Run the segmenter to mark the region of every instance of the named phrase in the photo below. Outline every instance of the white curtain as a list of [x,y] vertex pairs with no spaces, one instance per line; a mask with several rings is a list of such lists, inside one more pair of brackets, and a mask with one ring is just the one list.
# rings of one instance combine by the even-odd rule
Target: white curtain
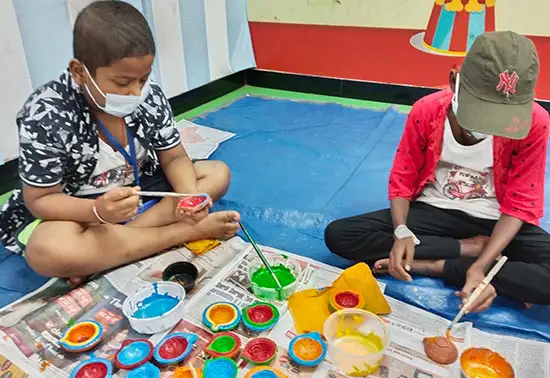
[[[155,37],[158,52],[153,71],[154,80],[160,83],[170,98],[227,75],[255,66],[255,62],[246,13],[246,0],[125,0],[133,5],[146,16]],[[18,153],[17,128],[15,122],[15,115],[33,89],[58,76],[66,67],[72,56],[72,26],[79,11],[93,0],[0,0],[0,163],[16,158]]]

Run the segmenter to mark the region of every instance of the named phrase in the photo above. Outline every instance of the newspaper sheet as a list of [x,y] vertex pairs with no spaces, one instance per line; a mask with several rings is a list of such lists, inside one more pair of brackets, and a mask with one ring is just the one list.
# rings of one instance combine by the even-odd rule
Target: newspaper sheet
[[213,152],[215,152],[221,143],[235,136],[235,134],[228,132],[200,125],[184,119],[177,123],[177,127],[180,133],[182,143],[190,157],[194,160],[199,160],[208,159]]
[[[175,261],[192,261],[200,270],[198,286],[186,299],[186,314],[173,330],[196,333],[199,338],[188,361],[192,361],[195,367],[202,368],[208,357],[203,351],[212,334],[202,323],[202,313],[209,304],[218,301],[230,301],[241,308],[255,301],[248,279],[248,266],[256,254],[249,245],[236,237],[199,258],[183,247],[116,270],[72,290],[61,280],[52,280],[35,292],[0,311],[0,366],[8,366],[13,376],[30,377],[67,377],[77,364],[89,358],[89,353],[67,354],[59,348],[58,341],[70,320],[94,319],[103,324],[106,331],[104,339],[93,351],[95,356],[112,359],[124,340],[147,337],[155,344],[165,335],[140,335],[131,329],[121,310],[122,303],[129,294],[143,285],[161,279],[161,274],[165,267]],[[391,341],[380,370],[370,377],[391,378],[449,378],[458,376],[458,365],[443,366],[430,361],[423,352],[422,338],[442,334],[450,322],[443,318],[386,296],[393,313],[383,318],[390,330]],[[547,345],[517,339],[513,342],[500,342],[504,337],[482,333],[472,329],[471,323],[462,323],[452,334],[460,350],[469,346],[486,343],[498,350],[502,347],[514,364],[520,377],[546,377],[550,363]],[[287,349],[290,341],[296,334],[292,317],[285,302],[274,302],[282,316],[275,329],[261,333],[278,343],[278,353],[272,365],[291,378],[340,378],[345,376],[327,359],[315,369],[298,366],[289,358]],[[297,262],[303,270],[298,289],[326,287],[342,273],[340,269],[303,257],[268,247],[261,247],[266,255],[283,254]],[[260,334],[246,330],[241,325],[235,332],[244,344]],[[239,359],[239,377],[243,376],[251,367]],[[175,366],[162,369],[162,377],[172,377]]]

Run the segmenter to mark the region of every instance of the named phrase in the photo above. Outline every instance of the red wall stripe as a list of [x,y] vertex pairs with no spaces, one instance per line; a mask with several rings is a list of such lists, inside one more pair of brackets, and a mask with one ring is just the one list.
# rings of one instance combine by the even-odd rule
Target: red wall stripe
[[429,20],[427,29],[425,35],[424,40],[427,44],[432,45],[437,26],[440,16],[442,8],[443,5],[438,5],[434,3],[431,14]]
[[455,13],[455,17],[453,27],[453,31],[451,39],[449,51],[463,51],[467,48],[468,32],[469,27],[470,13],[465,11]]

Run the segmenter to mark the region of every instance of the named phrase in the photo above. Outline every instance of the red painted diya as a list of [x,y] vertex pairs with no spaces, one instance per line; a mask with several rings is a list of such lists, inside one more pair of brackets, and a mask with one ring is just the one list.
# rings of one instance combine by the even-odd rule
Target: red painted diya
[[206,205],[209,200],[209,199],[208,195],[195,195],[197,196],[192,196],[186,197],[182,199],[178,202],[178,208],[186,209],[190,210],[194,210],[202,206]]
[[215,358],[222,357],[233,358],[238,354],[241,347],[241,341],[239,337],[235,334],[230,332],[222,332],[214,335],[204,350],[206,354],[210,356]]
[[273,328],[280,316],[278,309],[273,305],[269,303],[258,302],[246,307],[242,311],[242,321],[246,328],[256,332],[261,332]]
[[194,343],[198,340],[198,336],[194,334],[179,332],[175,332],[164,337],[155,348],[154,353],[154,358],[159,364],[166,365],[179,363],[185,359],[190,353],[193,347]]
[[93,358],[86,361],[81,362],[71,373],[70,378],[108,378],[112,377],[112,373],[113,369],[111,364],[108,360],[100,358]]
[[347,290],[335,290],[331,295],[329,299],[329,305],[332,311],[337,311],[345,309],[360,309],[364,308],[365,304],[365,299],[361,293],[345,289]]
[[253,364],[258,365],[266,365],[270,363],[275,358],[277,351],[277,345],[271,340],[267,338],[262,337],[258,338],[255,338],[249,341],[245,347],[243,351],[242,358],[247,361]]

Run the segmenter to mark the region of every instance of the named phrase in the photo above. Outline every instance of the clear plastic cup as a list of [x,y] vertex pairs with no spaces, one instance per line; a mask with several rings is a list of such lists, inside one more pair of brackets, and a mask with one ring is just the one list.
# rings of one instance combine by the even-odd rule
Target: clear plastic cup
[[296,278],[295,281],[287,285],[283,285],[282,290],[271,288],[260,287],[252,281],[252,277],[256,271],[264,266],[260,258],[258,257],[254,258],[251,262],[248,269],[248,276],[253,293],[259,298],[272,301],[277,300],[286,300],[296,289],[302,274],[301,266],[295,261],[284,257],[275,255],[275,256],[266,257],[271,267],[275,267],[282,265],[288,268]]
[[327,342],[329,359],[336,366],[344,373],[351,376],[365,376],[375,373],[379,368],[386,349],[389,344],[389,335],[387,327],[383,320],[373,313],[359,309],[344,309],[331,314],[324,323],[323,331]]

